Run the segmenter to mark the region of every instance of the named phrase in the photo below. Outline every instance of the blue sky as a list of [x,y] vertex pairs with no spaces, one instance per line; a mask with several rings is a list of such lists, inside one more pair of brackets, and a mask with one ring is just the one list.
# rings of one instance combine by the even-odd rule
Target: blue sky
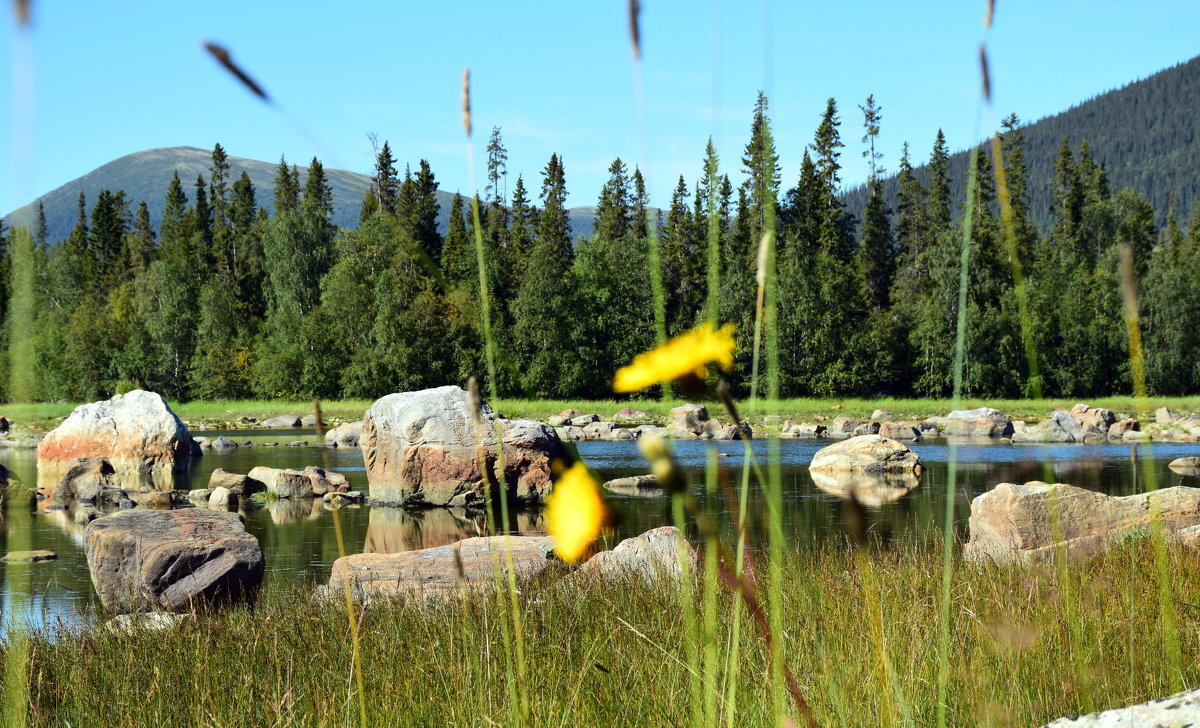
[[[594,205],[611,159],[618,156],[648,173],[653,204],[664,204],[679,174],[697,177],[707,137],[716,141],[723,169],[737,182],[756,92],[767,90],[786,186],[790,187],[828,96],[838,98],[842,118],[844,183],[856,184],[866,176],[859,105],[872,92],[884,109],[880,139],[884,166],[894,170],[902,141],[909,140],[918,160],[926,159],[938,126],[944,128],[952,149],[968,145],[976,135],[979,106],[977,47],[983,38],[984,3],[964,0],[932,2],[642,2],[644,125],[638,123],[625,0],[582,2],[233,2],[159,2],[35,3],[34,27],[28,45],[18,38],[7,5],[0,19],[0,36],[6,39],[0,120],[0,214],[113,159],[146,148],[182,145],[210,148],[218,141],[234,156],[305,163],[315,154],[329,166],[368,172],[372,162],[369,132],[389,141],[402,163],[428,158],[443,189],[467,192],[471,185],[459,104],[461,70],[472,68],[476,161],[480,177],[488,131],[499,124],[509,150],[510,184],[520,172],[531,190],[540,190],[540,171],[553,151],[564,156],[571,205]],[[1000,0],[989,42],[997,111],[1033,120],[1196,55],[1200,4],[1192,0],[1146,0],[1140,3]],[[319,147],[237,85],[201,50],[205,38],[221,43],[319,142]]]

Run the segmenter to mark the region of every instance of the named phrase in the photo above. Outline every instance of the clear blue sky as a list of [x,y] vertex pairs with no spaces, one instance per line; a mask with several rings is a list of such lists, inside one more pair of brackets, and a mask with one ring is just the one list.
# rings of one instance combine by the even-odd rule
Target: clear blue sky
[[[804,145],[810,141],[827,96],[837,97],[842,113],[844,184],[864,179],[859,104],[872,92],[884,109],[880,143],[886,168],[894,169],[904,139],[923,161],[939,125],[955,150],[970,143],[977,129],[979,76],[976,49],[983,37],[983,1],[897,2],[643,2],[644,136],[638,124],[625,0],[582,2],[223,2],[159,2],[35,3],[31,51],[26,57],[7,3],[0,20],[8,69],[0,75],[0,138],[0,214],[120,156],[151,147],[186,145],[209,148],[219,140],[232,155],[304,163],[316,153],[328,165],[368,172],[372,162],[368,132],[390,141],[401,163],[429,159],[443,189],[467,192],[471,186],[459,108],[462,68],[472,68],[477,169],[491,126],[500,125],[509,153],[510,184],[522,172],[531,190],[540,190],[540,170],[553,151],[564,156],[571,205],[593,205],[615,155],[648,171],[653,204],[663,204],[680,172],[695,179],[708,135],[715,138],[724,171],[737,181],[756,91],[767,90],[787,188],[795,182]],[[1140,3],[1000,0],[990,42],[996,109],[1031,121],[1200,53],[1200,4],[1192,0],[1145,0]],[[232,81],[200,48],[202,38],[224,43],[251,74],[320,140],[320,149]],[[33,79],[32,106],[21,102],[24,79]]]

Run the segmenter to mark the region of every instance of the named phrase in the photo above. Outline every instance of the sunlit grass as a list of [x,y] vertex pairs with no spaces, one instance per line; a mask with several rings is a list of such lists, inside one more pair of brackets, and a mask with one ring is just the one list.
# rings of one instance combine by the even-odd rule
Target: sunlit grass
[[[242,608],[187,623],[175,632],[127,637],[99,633],[52,642],[46,633],[35,635],[31,648],[31,714],[47,725],[343,725],[357,720],[358,705],[348,689],[352,651],[343,605],[312,603],[307,587],[268,592],[256,610]],[[955,569],[948,723],[963,726],[1036,725],[1081,711],[1084,687],[1113,706],[1160,697],[1176,690],[1171,668],[1162,657],[1162,630],[1155,604],[1159,578],[1149,538],[1068,570],[1076,604],[1086,676],[1070,670],[1070,628],[1053,568],[1010,566]],[[780,583],[783,660],[794,670],[821,726],[903,725],[906,710],[918,726],[934,722],[942,559],[936,543],[856,556],[850,549],[830,545],[811,551],[784,550]],[[686,648],[678,590],[636,582],[578,587],[549,583],[520,592],[530,678],[524,685],[532,725],[683,725],[691,721]],[[512,719],[500,630],[507,594],[437,606],[375,604],[360,615],[368,725],[502,725]],[[764,673],[765,647],[756,634],[744,630],[732,680],[738,684],[736,725],[771,725],[771,689]],[[1167,575],[1181,604],[1200,604],[1200,562],[1188,552],[1170,550]],[[1200,649],[1200,610],[1183,609],[1178,626],[1185,655]],[[731,597],[719,588],[714,631],[722,638],[730,633]],[[1191,685],[1200,681],[1200,664],[1189,660],[1182,675]],[[880,673],[878,645],[884,645],[893,678]],[[140,679],[129,680],[130,665],[142,666]],[[1149,607],[1129,610],[1127,599]]]

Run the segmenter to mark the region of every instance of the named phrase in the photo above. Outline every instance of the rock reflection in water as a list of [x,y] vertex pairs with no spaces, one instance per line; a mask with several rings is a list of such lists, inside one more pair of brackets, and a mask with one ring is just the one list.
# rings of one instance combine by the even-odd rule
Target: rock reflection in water
[[847,471],[809,471],[814,484],[822,491],[843,498],[850,498],[852,493],[859,502],[868,507],[879,507],[895,501],[907,494],[919,485],[919,478],[911,474],[875,474]]
[[[395,553],[447,545],[468,538],[487,535],[487,519],[485,513],[454,508],[437,508],[414,510],[395,507],[373,507],[370,511],[363,553]],[[523,511],[515,514],[516,531],[522,534],[540,534],[546,532],[542,511]]]
[[272,523],[276,525],[281,525],[298,522],[307,519],[317,519],[323,514],[322,501],[316,498],[296,498],[292,499],[281,499],[267,502],[266,507],[270,514]]

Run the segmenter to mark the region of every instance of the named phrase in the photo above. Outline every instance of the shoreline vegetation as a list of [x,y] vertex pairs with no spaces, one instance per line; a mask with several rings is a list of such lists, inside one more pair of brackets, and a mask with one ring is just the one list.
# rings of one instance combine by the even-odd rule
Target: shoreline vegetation
[[[885,409],[900,420],[919,420],[942,416],[956,407],[950,398],[850,398],[838,400],[808,398],[775,400],[760,399],[756,405],[747,400],[740,405],[743,417],[755,424],[767,416],[799,420],[816,418],[851,417],[869,419],[875,409]],[[1009,399],[967,398],[960,401],[957,409],[993,407],[1016,419],[1038,420],[1056,408],[1069,409],[1079,402],[1152,421],[1155,408],[1164,407],[1182,413],[1200,413],[1200,396],[1136,398],[1132,396],[1114,396],[1073,399]],[[721,411],[714,401],[679,399],[644,399],[558,400],[501,398],[492,403],[493,410],[509,418],[544,420],[569,408],[596,414],[603,419],[625,407],[643,411],[655,419],[668,420],[671,408],[697,401],[706,402],[715,414]],[[243,417],[261,420],[284,414],[304,415],[312,410],[313,402],[269,399],[195,401],[169,405],[187,424],[211,427],[236,423]],[[36,403],[0,405],[0,414],[19,426],[56,426],[58,420],[70,414],[81,403]],[[326,423],[360,420],[373,399],[321,400],[320,407]]]
[[[518,716],[507,692],[503,616],[512,606],[504,592],[441,600],[374,601],[356,608],[369,725],[686,725],[690,721],[688,635],[682,623],[681,590],[634,579],[622,584],[557,582],[562,571],[519,591],[529,680],[521,686],[528,715]],[[1059,717],[1146,701],[1200,683],[1200,664],[1186,659],[1179,675],[1162,656],[1163,630],[1155,604],[1160,577],[1169,578],[1178,604],[1178,637],[1185,656],[1200,648],[1200,564],[1185,551],[1168,548],[1165,574],[1156,569],[1153,538],[1136,536],[1119,541],[1103,557],[1071,566],[983,565],[954,568],[948,725],[1040,725]],[[344,604],[313,601],[310,587],[264,593],[257,606],[189,617],[165,631],[34,632],[30,645],[30,713],[41,724],[200,725],[217,720],[224,725],[353,725],[359,702],[348,682],[354,660]],[[787,550],[781,571],[782,653],[821,725],[933,725],[937,711],[938,619],[942,574],[941,545],[936,540],[884,549],[829,545],[811,550]],[[734,672],[716,664],[716,718],[724,725],[772,725],[770,681],[765,674],[767,650],[756,634],[744,628]],[[728,650],[733,599],[723,586],[717,591],[713,637]],[[763,590],[770,591],[764,555],[755,554]],[[729,680],[736,679],[736,717],[729,716]],[[130,680],[130,666],[144,666],[139,679]]]

